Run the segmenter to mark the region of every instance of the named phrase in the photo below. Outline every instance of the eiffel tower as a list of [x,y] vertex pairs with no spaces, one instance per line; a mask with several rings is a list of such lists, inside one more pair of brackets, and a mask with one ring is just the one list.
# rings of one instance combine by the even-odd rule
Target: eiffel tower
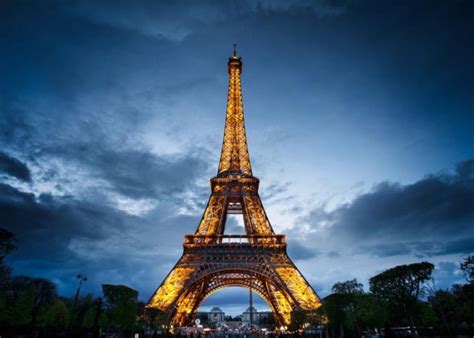
[[[169,323],[177,326],[190,325],[199,306],[207,297],[224,288],[234,286],[248,288],[262,297],[273,311],[277,326],[289,325],[292,310],[313,310],[319,307],[321,303],[320,299],[287,255],[285,235],[275,234],[264,209],[258,193],[259,181],[252,173],[245,131],[241,84],[242,60],[237,55],[234,44],[234,51],[228,62],[229,83],[224,137],[217,175],[210,180],[211,194],[208,203],[196,232],[192,235],[184,235],[184,251],[182,256],[149,300],[148,307],[160,309],[168,314]],[[224,235],[227,214],[243,214],[246,235]]]

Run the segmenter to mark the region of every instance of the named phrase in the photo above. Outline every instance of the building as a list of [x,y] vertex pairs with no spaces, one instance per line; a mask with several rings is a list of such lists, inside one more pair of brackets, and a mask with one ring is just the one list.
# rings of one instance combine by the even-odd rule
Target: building
[[257,325],[261,323],[263,319],[265,319],[273,316],[273,313],[270,311],[258,311],[253,307],[248,307],[246,311],[242,313],[242,323],[245,324],[250,324],[250,315],[252,315],[252,323]]
[[196,318],[207,318],[206,322],[223,323],[225,320],[225,313],[218,307],[214,307],[208,312],[201,311],[197,313]]

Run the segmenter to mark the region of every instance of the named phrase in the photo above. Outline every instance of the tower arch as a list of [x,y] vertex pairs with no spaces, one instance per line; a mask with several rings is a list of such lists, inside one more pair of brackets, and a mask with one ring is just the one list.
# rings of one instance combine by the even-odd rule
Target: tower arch
[[[222,289],[230,287],[241,287],[250,289],[261,297],[268,305],[274,315],[276,323],[280,325],[287,324],[287,320],[295,302],[287,289],[286,291],[283,285],[278,285],[267,275],[254,270],[236,269],[222,269],[203,275],[198,278],[185,289],[177,299],[173,306],[174,310],[170,312],[171,323],[179,326],[191,323],[199,307],[208,297]],[[280,296],[275,298],[275,294]]]

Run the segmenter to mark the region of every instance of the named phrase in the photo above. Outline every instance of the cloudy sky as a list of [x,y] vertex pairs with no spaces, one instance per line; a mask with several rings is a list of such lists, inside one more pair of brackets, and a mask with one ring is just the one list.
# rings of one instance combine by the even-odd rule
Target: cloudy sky
[[[356,278],[367,287],[369,277],[396,264],[428,260],[436,264],[436,286],[444,288],[463,279],[457,267],[461,258],[474,251],[474,38],[473,1],[218,1],[212,2],[102,1],[7,1],[0,2],[0,225],[18,235],[18,250],[8,259],[15,273],[48,278],[56,283],[62,295],[74,294],[78,271],[89,276],[83,290],[99,296],[101,283],[121,283],[137,289],[145,302],[182,253],[182,235],[195,231],[209,194],[208,179],[216,173],[223,132],[227,87],[226,62],[235,41],[244,63],[242,76],[248,140],[254,174],[261,179],[261,196],[275,231],[287,234],[290,255],[321,297],[327,295],[335,282]],[[228,313],[237,314],[245,308],[246,291],[229,288],[208,299],[202,309],[218,304]],[[229,228],[242,232],[238,219],[232,219]]]

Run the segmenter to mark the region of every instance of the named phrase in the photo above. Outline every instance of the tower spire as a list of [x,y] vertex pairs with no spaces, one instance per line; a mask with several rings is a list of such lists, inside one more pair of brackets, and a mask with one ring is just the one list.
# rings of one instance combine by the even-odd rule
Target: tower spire
[[247,175],[252,176],[252,172],[251,167],[246,137],[243,106],[242,99],[241,80],[240,75],[242,71],[242,65],[241,58],[237,56],[236,47],[235,43],[232,57],[230,57],[228,63],[229,83],[227,103],[225,129],[220,161],[218,168],[218,176],[239,175]]

